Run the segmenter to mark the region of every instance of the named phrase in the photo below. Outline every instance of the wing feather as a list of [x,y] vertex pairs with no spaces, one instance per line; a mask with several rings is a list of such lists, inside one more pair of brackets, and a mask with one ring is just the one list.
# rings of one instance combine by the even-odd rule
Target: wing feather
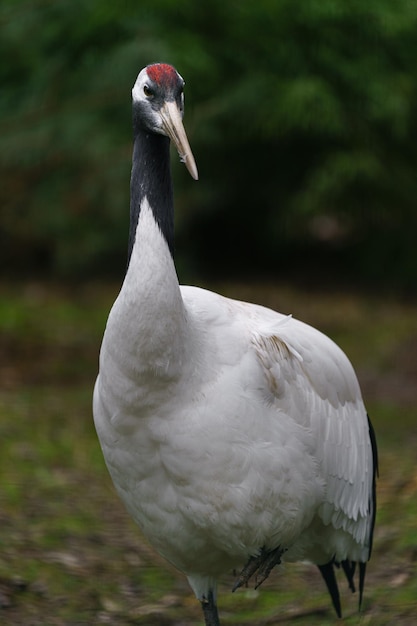
[[285,410],[291,417],[311,431],[315,458],[318,462],[326,485],[326,497],[319,510],[319,515],[325,524],[332,524],[335,529],[341,528],[350,533],[357,543],[365,548],[366,558],[371,543],[373,511],[373,457],[367,416],[356,375],[350,362],[340,348],[329,338],[310,326],[291,318],[283,318],[272,328],[253,334],[252,342],[269,384],[270,389],[281,409]]

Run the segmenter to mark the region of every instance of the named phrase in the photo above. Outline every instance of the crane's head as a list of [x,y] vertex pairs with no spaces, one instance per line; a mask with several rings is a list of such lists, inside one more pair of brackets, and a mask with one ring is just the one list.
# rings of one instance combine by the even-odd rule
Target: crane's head
[[174,143],[182,160],[185,164],[192,177],[197,180],[198,174],[195,162],[184,128],[182,121],[184,109],[184,98],[183,89],[185,82],[178,72],[170,64],[156,63],[143,68],[138,76],[132,91],[133,102],[136,110],[137,122],[148,131],[168,136]]

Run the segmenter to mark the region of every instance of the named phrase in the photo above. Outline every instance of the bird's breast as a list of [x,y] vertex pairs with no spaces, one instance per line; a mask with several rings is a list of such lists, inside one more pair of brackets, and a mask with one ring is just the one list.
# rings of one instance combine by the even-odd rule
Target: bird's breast
[[117,489],[131,514],[156,549],[183,571],[187,571],[198,558],[213,560],[213,568],[233,567],[263,546],[289,545],[309,523],[320,499],[323,488],[314,459],[308,452],[308,433],[283,412],[277,416],[275,408],[264,403],[248,384],[255,372],[252,360],[240,361],[239,365],[228,363],[214,371],[207,367],[207,378],[192,391],[189,384],[198,377],[196,372],[169,384],[156,407],[144,394],[140,403],[136,385],[131,404],[120,411],[120,401],[115,402],[113,410],[101,404],[101,394],[97,392],[98,431],[107,464]]

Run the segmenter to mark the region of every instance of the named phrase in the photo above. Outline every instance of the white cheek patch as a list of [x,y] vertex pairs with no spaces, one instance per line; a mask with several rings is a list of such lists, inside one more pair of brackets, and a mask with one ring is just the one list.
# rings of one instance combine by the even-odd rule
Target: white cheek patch
[[133,87],[132,92],[132,97],[133,101],[140,101],[144,100],[144,95],[143,88],[146,82],[147,77],[146,70],[147,69],[143,69],[139,74]]
[[140,72],[132,89],[132,97],[133,103],[140,103],[145,110],[146,108],[146,116],[148,120],[148,124],[152,127],[153,132],[165,134],[162,128],[162,120],[159,114],[156,113],[152,108],[151,103],[146,96],[144,92],[144,87],[149,80],[147,73],[146,74],[146,68]]

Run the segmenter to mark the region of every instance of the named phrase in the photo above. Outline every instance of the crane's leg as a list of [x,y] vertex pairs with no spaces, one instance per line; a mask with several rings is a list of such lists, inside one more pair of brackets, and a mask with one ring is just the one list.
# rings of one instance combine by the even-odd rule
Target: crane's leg
[[204,615],[205,623],[206,626],[220,626],[220,623],[216,603],[214,599],[213,591],[210,589],[207,600],[205,598],[201,603]]
[[273,567],[281,562],[281,557],[284,552],[284,550],[279,547],[269,551],[264,548],[262,548],[259,555],[255,557],[250,557],[236,581],[232,590],[234,592],[240,587],[247,585],[251,577],[255,574],[255,589],[259,587],[268,577]]

